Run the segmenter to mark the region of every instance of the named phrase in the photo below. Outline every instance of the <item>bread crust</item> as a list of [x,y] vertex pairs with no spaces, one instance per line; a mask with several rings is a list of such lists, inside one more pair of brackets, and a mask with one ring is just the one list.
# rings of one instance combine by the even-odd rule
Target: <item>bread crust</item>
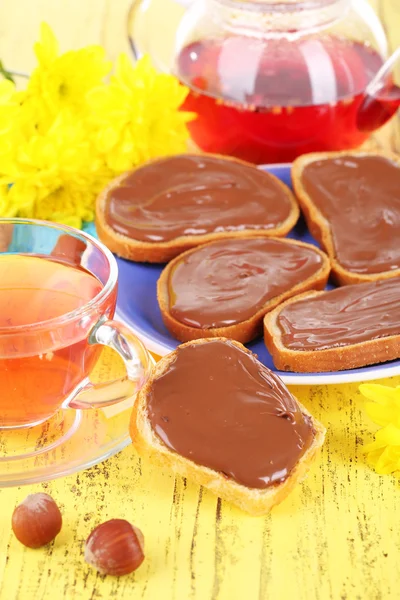
[[272,357],[275,367],[281,371],[286,371],[310,373],[319,372],[332,372],[363,367],[368,365],[377,364],[400,358],[400,336],[389,336],[336,348],[332,348],[320,350],[311,350],[301,351],[288,349],[283,345],[281,331],[278,324],[278,318],[281,311],[287,306],[305,298],[311,298],[328,292],[317,292],[313,291],[301,294],[288,300],[264,317],[264,339],[266,346]]
[[[304,454],[284,482],[262,489],[249,488],[236,482],[209,468],[197,464],[170,450],[154,432],[147,417],[147,397],[153,381],[163,375],[175,358],[176,350],[160,360],[156,365],[151,377],[138,394],[134,404],[130,425],[130,433],[133,444],[139,454],[150,457],[153,462],[162,468],[167,467],[173,471],[207,488],[220,497],[234,504],[243,510],[255,516],[267,514],[272,508],[286,498],[292,489],[305,478],[318,452],[324,441],[326,431],[324,426],[320,423],[297,401],[302,413],[310,417],[315,433],[314,440],[311,446]],[[209,343],[211,339],[200,339],[182,345],[183,348],[188,345]],[[253,354],[239,343],[232,341],[230,342],[247,353]],[[218,338],[222,341],[227,341],[226,338]]]
[[[262,334],[262,323],[264,315],[273,309],[288,298],[311,289],[320,290],[325,288],[330,272],[330,262],[326,254],[315,246],[300,241],[279,238],[280,242],[294,246],[309,248],[318,253],[323,260],[320,268],[315,275],[300,282],[286,292],[270,300],[249,319],[230,326],[204,329],[192,327],[180,322],[171,314],[169,304],[168,281],[171,271],[178,262],[201,248],[212,244],[212,242],[185,252],[174,259],[164,268],[157,283],[157,298],[164,324],[175,338],[182,342],[203,338],[209,338],[222,337],[235,340],[242,343],[246,343]],[[248,235],[246,239],[250,239],[256,237]]]
[[319,160],[339,158],[345,156],[354,156],[358,157],[369,156],[379,156],[387,159],[395,163],[400,167],[400,158],[394,154],[387,151],[381,151],[347,150],[349,151],[331,152],[322,152],[306,154],[298,158],[293,162],[292,169],[292,183],[294,191],[302,212],[305,218],[309,231],[314,238],[327,253],[330,258],[332,267],[332,275],[338,285],[345,285],[390,278],[395,277],[400,275],[400,269],[378,273],[368,274],[353,273],[342,266],[336,257],[332,234],[329,222],[314,204],[311,198],[307,193],[302,182],[302,173],[305,167],[311,163]]
[[[105,216],[107,194],[116,187],[130,174],[154,161],[148,161],[147,163],[117,177],[106,186],[99,195],[96,202],[96,228],[99,239],[116,255],[126,259],[138,262],[161,263],[166,263],[184,251],[215,240],[229,238],[241,238],[246,237],[250,234],[260,237],[285,237],[295,225],[299,217],[300,211],[295,198],[291,191],[280,179],[269,173],[268,174],[279,186],[288,198],[291,204],[291,210],[286,220],[277,227],[273,229],[261,231],[248,230],[233,232],[210,233],[203,235],[192,235],[182,236],[166,242],[143,242],[118,233],[107,224]],[[229,157],[216,154],[206,154],[213,157],[234,162],[257,169],[256,166],[233,157]],[[193,156],[193,152],[186,155]]]

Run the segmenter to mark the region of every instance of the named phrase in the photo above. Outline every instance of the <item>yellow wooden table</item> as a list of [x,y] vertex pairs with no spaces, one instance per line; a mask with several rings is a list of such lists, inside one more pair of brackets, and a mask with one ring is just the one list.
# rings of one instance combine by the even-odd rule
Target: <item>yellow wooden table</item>
[[[138,459],[131,446],[112,459],[87,471],[45,484],[0,490],[0,600],[116,599],[181,600],[254,600],[383,600],[400,598],[400,571],[398,564],[400,549],[399,507],[400,487],[396,478],[378,476],[365,465],[361,450],[363,442],[371,440],[374,427],[363,412],[363,401],[357,390],[358,385],[295,387],[291,390],[309,410],[328,427],[327,441],[306,482],[267,518],[251,518],[190,482],[153,467],[148,461]],[[41,20],[47,20],[53,27],[64,49],[93,42],[102,43],[112,59],[121,50],[128,50],[125,34],[125,19],[130,0],[1,0],[0,5],[0,56],[9,66],[26,71],[33,65],[32,48]],[[146,561],[134,575],[119,579],[101,577],[85,564],[82,554],[84,540],[97,523],[116,517],[127,518],[143,530],[146,542]],[[23,548],[12,535],[10,522],[13,509],[29,492],[46,490],[60,503],[64,517],[64,528],[53,546],[35,551]],[[386,0],[378,7],[388,26],[392,45],[400,38],[400,8],[398,0]],[[393,125],[378,138],[387,145],[392,141]],[[385,383],[400,386],[400,377]],[[169,0],[159,0],[160,10]]]

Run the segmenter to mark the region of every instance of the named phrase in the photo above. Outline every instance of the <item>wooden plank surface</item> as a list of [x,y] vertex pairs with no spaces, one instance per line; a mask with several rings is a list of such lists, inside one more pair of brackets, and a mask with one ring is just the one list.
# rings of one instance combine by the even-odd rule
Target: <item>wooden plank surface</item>
[[[363,600],[394,599],[399,597],[400,581],[398,558],[400,550],[399,511],[399,485],[395,478],[377,476],[365,464],[361,453],[362,443],[371,438],[372,427],[362,410],[362,400],[355,385],[295,387],[291,390],[311,412],[328,427],[327,441],[307,480],[269,516],[262,518],[250,517],[191,482],[159,470],[148,461],[139,459],[131,447],[104,463],[87,471],[45,484],[0,491],[0,600],[23,599],[92,599],[127,598],[197,600],[290,600]],[[104,578],[85,565],[83,558],[83,542],[95,525],[109,518],[126,518],[143,529],[146,542],[146,562],[136,574],[121,579]],[[53,546],[41,550],[25,550],[10,533],[10,521],[13,508],[30,492],[45,490],[59,502],[64,515],[64,528]],[[400,377],[386,383],[400,385]]]
[[[400,572],[398,565],[400,547],[399,508],[399,482],[393,477],[378,477],[365,465],[361,451],[362,442],[371,440],[373,427],[364,414],[356,384],[348,385],[295,387],[291,390],[328,428],[327,442],[308,479],[267,518],[251,518],[188,481],[155,468],[148,461],[139,459],[131,447],[104,463],[87,471],[45,484],[0,491],[0,600],[117,599],[174,600],[242,600],[383,600],[400,598]],[[125,21],[129,0],[3,0],[0,4],[0,56],[9,66],[26,71],[33,65],[32,48],[40,21],[47,20],[54,28],[64,50],[93,42],[104,44],[111,58],[128,49]],[[142,528],[146,541],[146,562],[135,575],[119,579],[103,578],[86,566],[82,557],[83,541],[96,524],[111,517],[127,518]],[[51,493],[60,503],[64,516],[64,529],[55,544],[44,550],[35,551],[24,549],[11,534],[10,521],[14,506],[31,492],[41,490]],[[400,43],[400,9],[398,0],[383,0],[378,7],[387,27],[392,46]],[[168,21],[168,0],[158,0],[157,11],[164,11],[166,29]],[[382,140],[391,145],[396,123]],[[389,382],[399,386],[400,377]]]

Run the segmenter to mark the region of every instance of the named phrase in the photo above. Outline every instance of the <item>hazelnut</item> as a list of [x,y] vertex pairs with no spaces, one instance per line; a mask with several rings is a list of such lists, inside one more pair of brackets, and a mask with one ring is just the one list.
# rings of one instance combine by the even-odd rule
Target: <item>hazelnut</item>
[[28,496],[21,504],[16,507],[12,516],[12,528],[15,535],[22,544],[30,548],[38,548],[51,542],[57,536],[61,529],[62,525],[62,517],[59,509],[52,497],[44,493],[37,493]]
[[128,521],[121,519],[112,519],[97,526],[88,537],[85,546],[85,560],[102,574],[113,575],[119,576],[128,574],[134,571],[140,566],[144,559],[144,539],[141,531],[137,528],[131,525]]

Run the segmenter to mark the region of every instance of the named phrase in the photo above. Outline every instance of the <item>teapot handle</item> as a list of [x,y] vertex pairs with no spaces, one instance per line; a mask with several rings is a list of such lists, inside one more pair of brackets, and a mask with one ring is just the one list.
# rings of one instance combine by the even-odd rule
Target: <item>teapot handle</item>
[[395,69],[397,69],[400,63],[400,45],[384,63],[380,69],[375,76],[368,85],[366,91],[366,95],[372,97],[376,95],[380,90],[384,89],[387,82],[392,83],[392,77],[394,73]]
[[375,10],[367,0],[352,0],[353,9],[359,14],[363,16],[361,17],[373,33],[377,43],[379,52],[384,59],[386,59],[388,54],[388,40],[383,26]]
[[378,129],[390,120],[400,106],[400,87],[398,84],[398,68],[400,64],[400,45],[391,56],[386,61],[368,85],[364,93],[363,99],[358,108],[357,119],[357,124],[360,131],[367,132],[371,132]]
[[168,0],[166,11],[160,10],[165,0],[152,1],[144,0],[133,0],[128,15],[128,37],[132,52],[136,61],[145,54],[150,55],[154,65],[160,72],[170,72],[176,39],[175,38],[178,25],[186,12],[197,0]]

